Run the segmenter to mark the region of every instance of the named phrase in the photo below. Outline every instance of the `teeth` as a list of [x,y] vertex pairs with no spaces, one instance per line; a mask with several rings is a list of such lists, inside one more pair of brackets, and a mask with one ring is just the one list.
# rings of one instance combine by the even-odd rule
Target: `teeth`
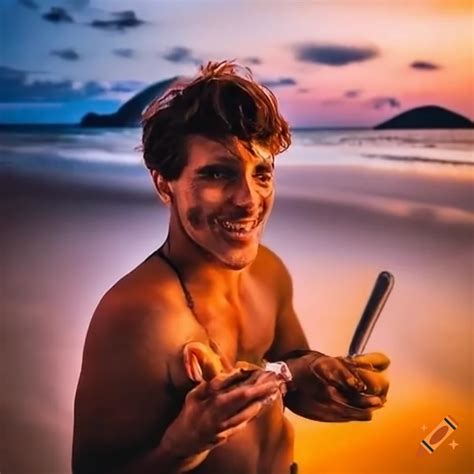
[[231,221],[227,220],[223,220],[225,221],[218,221],[219,223],[224,229],[239,233],[247,233],[254,229],[257,225],[258,224],[258,220],[254,220],[250,222],[243,224],[239,223],[235,223]]

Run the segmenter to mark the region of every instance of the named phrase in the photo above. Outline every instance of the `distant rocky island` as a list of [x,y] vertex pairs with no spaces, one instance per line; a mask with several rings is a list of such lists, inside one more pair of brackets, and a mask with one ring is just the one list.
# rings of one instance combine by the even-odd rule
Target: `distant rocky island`
[[467,118],[461,115],[439,106],[421,106],[402,113],[374,127],[374,129],[380,130],[387,129],[459,129],[474,128],[473,122]]
[[[442,107],[430,105],[415,108],[404,112],[374,127],[375,130],[392,129],[466,129],[474,127],[474,123],[466,117]],[[161,95],[179,78],[175,77],[152,84],[125,103],[115,112],[111,114],[98,114],[91,112],[85,115],[81,120],[80,125],[84,127],[139,127],[142,112],[153,99]]]
[[146,106],[155,98],[162,95],[178,77],[165,80],[155,83],[146,88],[125,103],[115,112],[111,114],[97,114],[93,112],[87,113],[81,120],[80,125],[84,127],[136,127],[140,125],[141,115]]

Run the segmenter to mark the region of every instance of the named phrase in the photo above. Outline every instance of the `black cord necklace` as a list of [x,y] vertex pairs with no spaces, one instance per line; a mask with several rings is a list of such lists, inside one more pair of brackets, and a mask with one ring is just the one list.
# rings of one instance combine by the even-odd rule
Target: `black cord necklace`
[[196,318],[195,310],[195,306],[193,298],[190,292],[186,286],[181,274],[179,270],[172,260],[164,253],[163,248],[167,243],[169,249],[169,244],[168,239],[163,246],[158,249],[156,253],[172,268],[176,275],[179,281],[185,297],[187,305]]

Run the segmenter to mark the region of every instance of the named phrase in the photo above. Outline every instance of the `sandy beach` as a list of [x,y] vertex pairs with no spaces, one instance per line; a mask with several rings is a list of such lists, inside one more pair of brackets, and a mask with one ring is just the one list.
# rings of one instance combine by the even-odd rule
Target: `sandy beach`
[[[382,350],[391,357],[391,389],[386,407],[369,423],[327,424],[312,422],[290,415],[296,427],[296,458],[303,473],[357,473],[472,472],[472,408],[468,402],[473,396],[472,320],[473,300],[473,168],[463,172],[433,175],[357,167],[325,166],[279,168],[277,201],[263,241],[283,258],[293,277],[296,309],[313,348],[334,355],[345,354],[353,331],[379,270],[390,270],[396,277],[396,285],[366,350]],[[7,169],[2,179],[4,218],[2,245],[4,266],[2,342],[2,395],[3,452],[0,471],[7,474],[65,474],[70,472],[73,402],[80,369],[84,339],[94,307],[107,289],[160,245],[166,234],[167,212],[158,203],[143,171],[139,191],[68,179]],[[416,456],[419,442],[448,414],[460,424],[457,432],[432,455]],[[455,449],[447,444],[454,438],[459,445]]]

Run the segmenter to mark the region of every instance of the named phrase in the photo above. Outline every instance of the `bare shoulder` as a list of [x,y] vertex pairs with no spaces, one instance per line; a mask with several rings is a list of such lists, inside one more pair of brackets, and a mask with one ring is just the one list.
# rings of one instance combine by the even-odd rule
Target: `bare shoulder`
[[253,265],[253,269],[260,277],[272,282],[275,291],[283,297],[287,297],[291,296],[292,288],[292,282],[290,274],[282,259],[273,251],[264,245],[260,245],[256,260]]
[[[88,356],[88,352],[99,352],[103,355],[104,347],[118,346],[122,349],[139,350],[143,343],[153,344],[154,350],[164,355],[178,342],[176,331],[171,330],[185,314],[186,308],[177,283],[168,269],[158,262],[145,261],[118,281],[101,299],[92,317],[86,339],[84,355]],[[112,355],[116,358],[117,352]]]
[[[74,416],[74,458],[76,465],[104,462],[123,453],[142,449],[147,439],[158,439],[168,424],[173,407],[173,395],[170,377],[170,367],[179,356],[186,332],[188,317],[180,293],[179,285],[159,262],[144,262],[114,285],[102,298],[92,318],[85,341],[81,372],[76,393]],[[84,453],[95,453],[95,459],[84,459]]]
[[264,245],[259,245],[257,256],[255,263],[257,265],[264,265],[271,268],[273,270],[277,270],[280,272],[285,272],[287,271],[283,261],[275,252],[268,247]]

